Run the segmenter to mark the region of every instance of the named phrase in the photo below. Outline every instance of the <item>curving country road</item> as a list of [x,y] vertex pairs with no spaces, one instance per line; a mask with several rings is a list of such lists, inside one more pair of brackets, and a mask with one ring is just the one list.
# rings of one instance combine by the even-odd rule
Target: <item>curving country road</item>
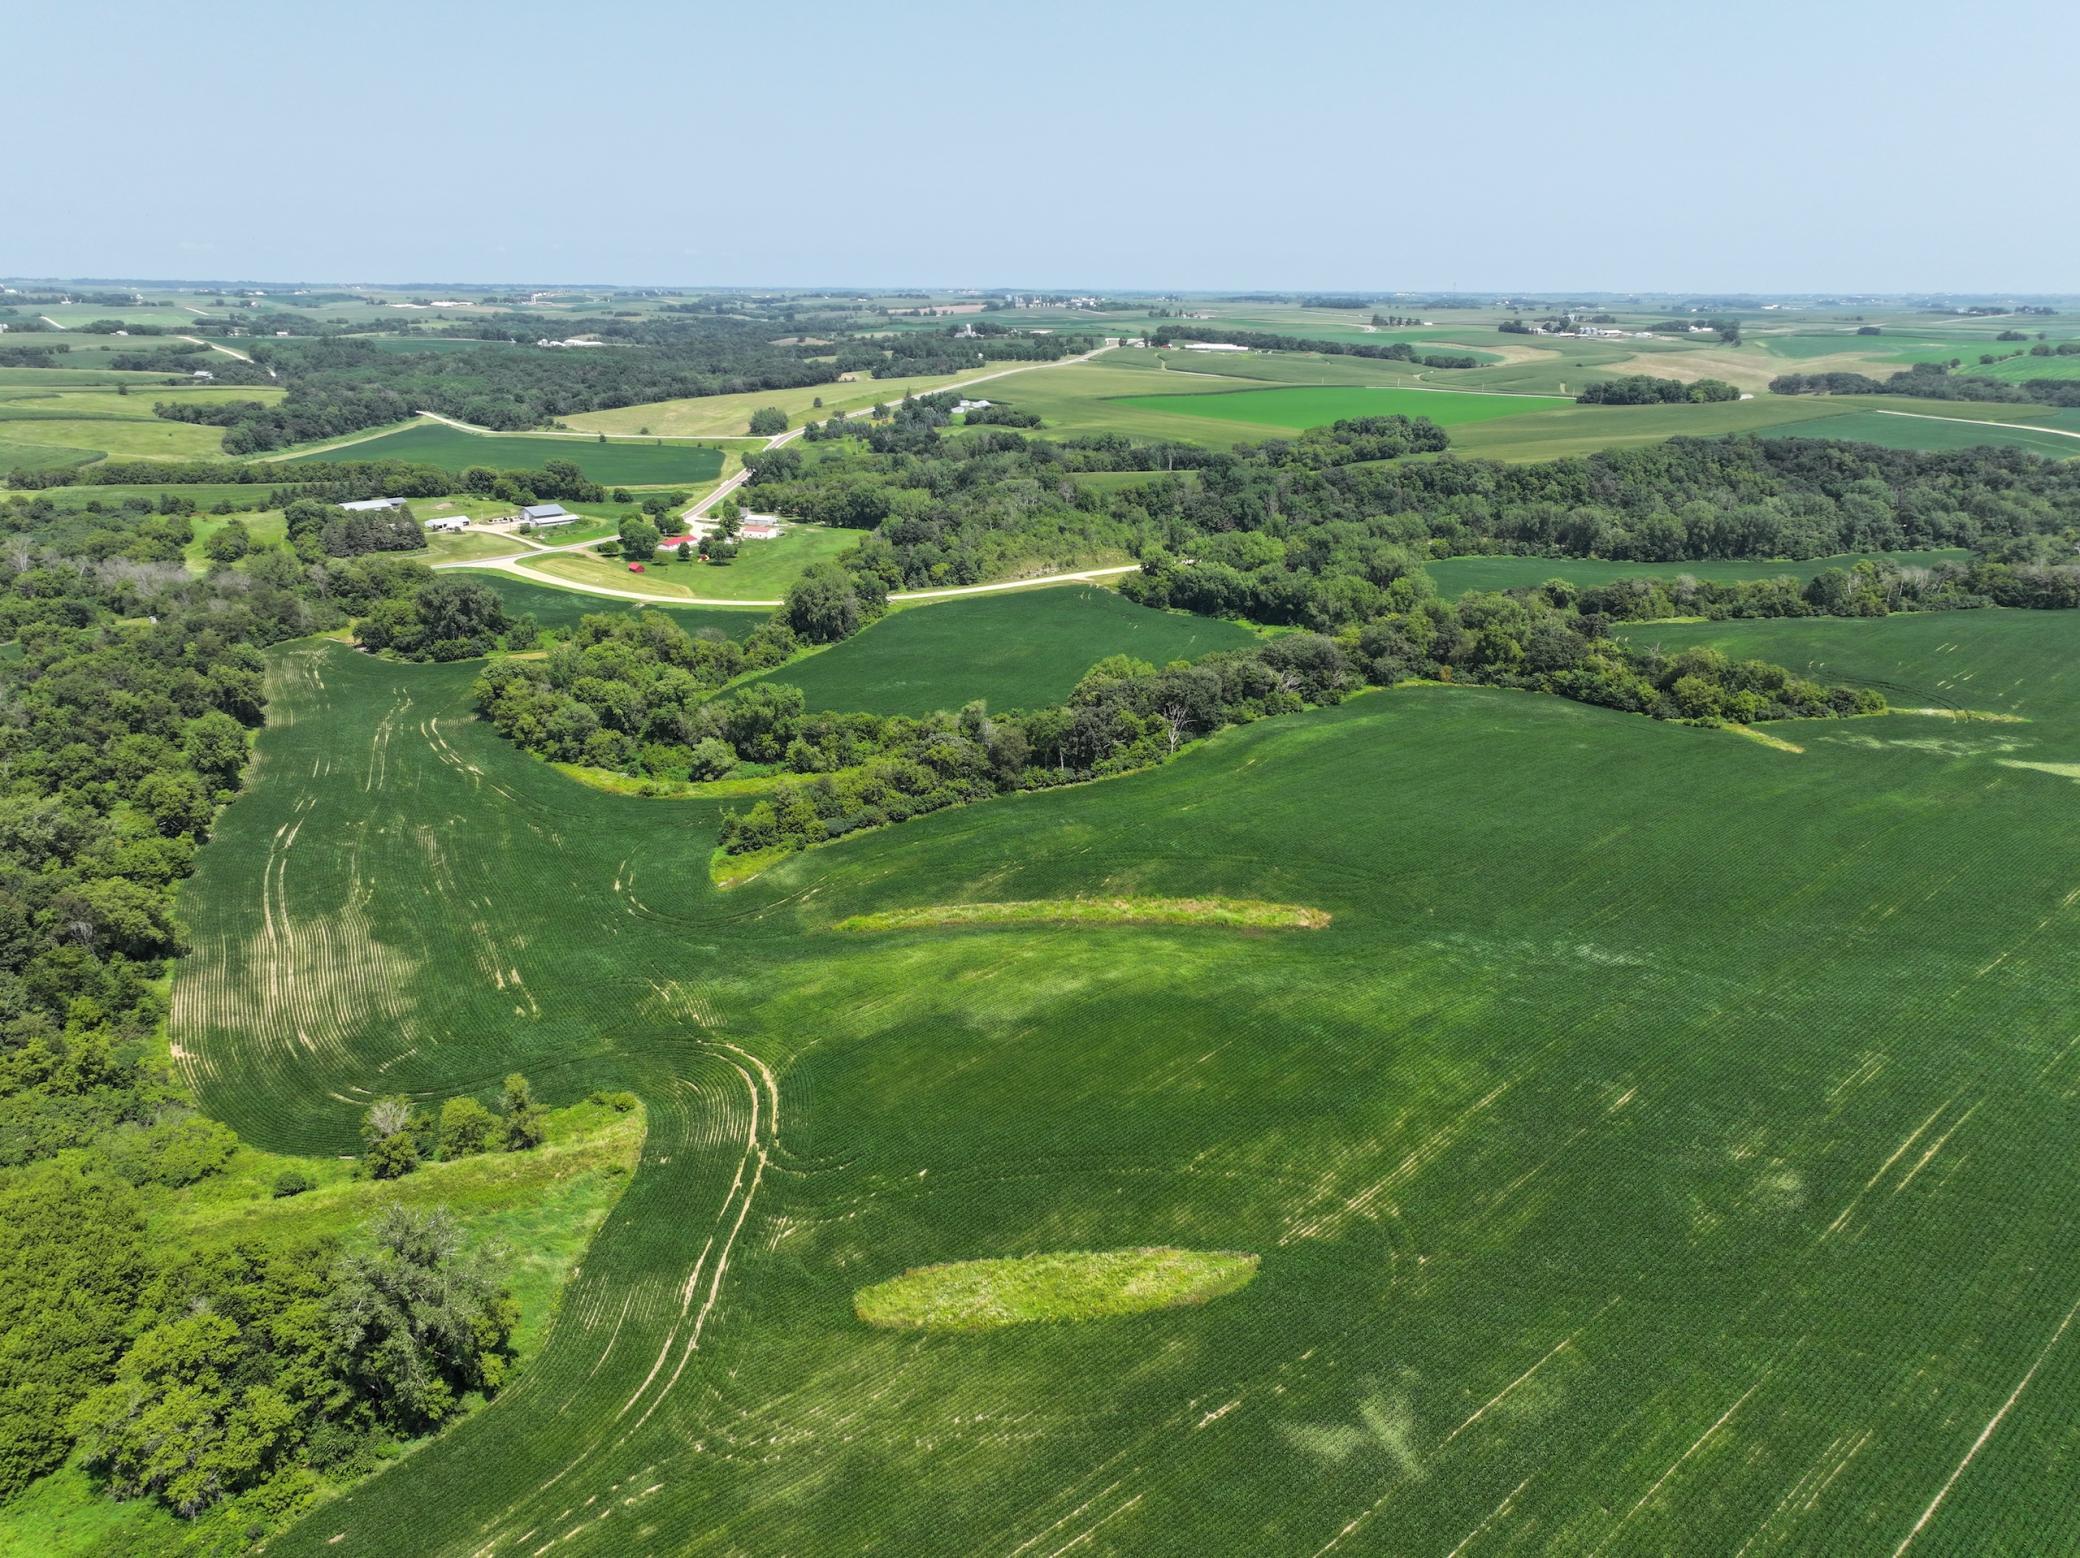
[[[460,560],[430,565],[438,570],[488,570],[506,573],[537,584],[584,594],[636,601],[656,606],[742,607],[772,609],[783,604],[782,600],[661,596],[656,594],[574,582],[525,567],[517,556],[488,559]],[[1126,564],[991,583],[890,593],[890,602],[938,600],[1062,584],[1086,582],[1138,571],[1140,564]],[[569,551],[597,544],[586,542],[540,551]]]

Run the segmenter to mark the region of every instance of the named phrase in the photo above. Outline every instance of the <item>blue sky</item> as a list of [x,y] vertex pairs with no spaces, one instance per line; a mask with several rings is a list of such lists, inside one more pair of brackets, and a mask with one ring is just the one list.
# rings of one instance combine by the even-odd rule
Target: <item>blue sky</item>
[[2068,4],[1801,3],[1367,4],[906,4],[432,3],[306,6],[206,0],[185,7],[86,0],[25,7],[9,23],[9,164],[0,274],[333,280],[1249,288],[2080,291],[2080,204],[2070,198],[2080,13]]

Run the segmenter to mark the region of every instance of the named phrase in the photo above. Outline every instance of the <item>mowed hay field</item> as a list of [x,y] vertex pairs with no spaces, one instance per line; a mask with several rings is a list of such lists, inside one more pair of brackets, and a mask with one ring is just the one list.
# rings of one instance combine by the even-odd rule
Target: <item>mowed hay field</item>
[[393,459],[432,465],[459,473],[474,466],[502,469],[538,469],[551,459],[571,460],[592,480],[611,485],[704,484],[719,476],[724,458],[720,449],[698,445],[599,441],[592,439],[514,434],[475,434],[443,424],[427,422],[391,432],[288,458],[286,464],[351,462]]
[[851,639],[754,679],[801,687],[810,709],[910,714],[960,708],[978,698],[997,711],[1038,706],[1063,699],[1097,660],[1120,652],[1159,665],[1251,643],[1255,635],[1233,623],[1137,606],[1109,590],[1066,585],[902,608]]
[[[1839,635],[1903,685],[1962,684],[1957,702],[2030,720],[1984,725],[1913,715],[1781,726],[1804,753],[1519,693],[1421,686],[1229,732],[1157,772],[949,811],[794,858],[726,894],[708,886],[711,802],[652,803],[582,790],[503,745],[469,710],[471,667],[405,668],[316,643],[277,649],[252,790],[228,810],[181,905],[194,949],[174,981],[174,1054],[210,1109],[264,1146],[348,1152],[372,1091],[440,1096],[524,1069],[551,1102],[627,1085],[649,1106],[643,1160],[574,1278],[542,1356],[498,1402],[269,1545],[273,1553],[1204,1552],[2057,1552],[2080,1545],[2075,1472],[2080,1075],[2069,974],[2080,945],[2073,779],[2013,762],[2080,763],[2079,614],[1990,612],[1755,626]],[[953,1336],[870,1328],[852,1310],[862,1288],[944,1262],[1159,1247],[1258,1257],[1254,1281],[1200,1307]],[[963,902],[1105,896],[1265,899],[1331,915],[1307,934],[1045,924],[855,935],[831,928],[852,915]]]

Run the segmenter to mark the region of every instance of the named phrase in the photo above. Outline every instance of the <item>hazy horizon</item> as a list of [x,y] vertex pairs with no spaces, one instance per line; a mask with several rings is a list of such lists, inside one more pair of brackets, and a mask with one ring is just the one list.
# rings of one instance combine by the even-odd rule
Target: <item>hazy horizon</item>
[[927,2],[891,18],[813,2],[780,17],[638,0],[589,16],[575,45],[568,11],[531,0],[480,15],[374,0],[351,17],[231,1],[178,31],[136,0],[86,0],[80,7],[31,9],[17,24],[16,122],[62,126],[62,154],[18,159],[16,209],[49,213],[0,245],[0,269],[32,277],[466,277],[481,285],[889,288],[938,277],[1046,276],[1113,291],[1360,290],[1504,294],[1525,273],[1575,279],[1567,293],[2061,295],[2080,216],[2036,191],[2061,188],[2064,106],[2080,16],[2037,0],[2000,15],[2011,59],[1973,13],[1935,6],[1815,8],[1762,0],[1716,13],[1710,38],[1671,28],[1666,8],[1620,0],[1556,9],[1500,0],[1405,16],[1341,2],[1282,7],[1272,20],[1169,3],[1122,11],[1075,2],[1030,15]]

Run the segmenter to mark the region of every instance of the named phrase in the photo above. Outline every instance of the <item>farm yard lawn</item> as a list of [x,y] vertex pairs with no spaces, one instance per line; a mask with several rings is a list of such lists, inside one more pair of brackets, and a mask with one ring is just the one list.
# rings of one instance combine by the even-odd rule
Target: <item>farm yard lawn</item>
[[982,699],[992,710],[1031,708],[1062,700],[1097,660],[1119,652],[1159,665],[1253,642],[1250,630],[1221,620],[1142,608],[1105,589],[1065,586],[922,604],[901,609],[852,638],[751,679],[800,687],[810,709],[920,715]]
[[[791,426],[845,412],[900,402],[906,394],[927,394],[974,374],[871,379],[863,376],[846,382],[665,401],[577,414],[562,419],[573,429],[628,435],[636,434],[746,437],[751,413],[770,405],[787,412]],[[977,371],[992,371],[985,363]]]
[[[1699,625],[1840,634],[1810,654],[2028,725],[1891,717],[1796,726],[1803,753],[1521,693],[1415,686],[1225,732],[1158,771],[950,810],[790,858],[723,894],[705,879],[719,805],[596,794],[512,750],[471,709],[472,666],[404,667],[321,644],[276,649],[254,785],[224,816],[181,903],[193,947],[174,980],[172,1037],[207,1107],[267,1150],[347,1151],[369,1089],[437,1096],[523,1069],[552,1104],[628,1086],[649,1108],[642,1161],[588,1252],[524,1386],[269,1544],[271,1553],[503,1550],[556,1533],[559,1555],[738,1546],[780,1551],[1226,1550],[1243,1507],[1264,1550],[1314,1552],[1362,1519],[1363,1550],[1445,1552],[1469,1537],[1565,1551],[1708,1551],[1737,1531],[1774,1550],[1898,1546],[1947,1486],[1921,1541],[1927,1551],[2066,1550],[2080,1538],[2063,1486],[2080,1360],[2068,1331],[2080,1253],[2065,1235],[2080,1187],[2070,975],[2080,930],[2065,902],[2080,874],[2070,779],[2006,765],[2080,757],[2080,613],[1978,611],[1876,621]],[[1202,1306],[952,1339],[861,1326],[854,1294],[919,1267],[983,1258],[1160,1247],[1259,1254],[1248,1290]],[[1151,927],[843,937],[827,927],[852,915],[949,903],[1111,897],[1240,897],[1323,908],[1326,929],[1263,936]]]
[[832,559],[858,545],[864,532],[807,525],[791,525],[776,539],[744,542],[735,561],[723,566],[698,562],[652,561],[641,576],[629,573],[625,562],[585,552],[528,555],[517,560],[531,570],[570,582],[652,593],[663,599],[692,597],[718,599],[777,600],[810,564]]
[[571,460],[591,479],[607,485],[689,485],[710,483],[722,468],[721,451],[703,445],[620,442],[513,434],[476,434],[443,424],[422,421],[394,432],[321,450],[286,457],[284,464],[392,459],[433,465],[459,472],[478,465],[499,469],[538,469],[551,459]]
[[517,553],[533,553],[524,543],[507,536],[473,531],[455,532],[429,532],[425,533],[424,560],[440,562],[513,556]]
[[1780,576],[1808,579],[1831,568],[1849,568],[1866,559],[1907,567],[1928,567],[1942,562],[1968,562],[1970,554],[1962,549],[1928,551],[1850,554],[1803,560],[1647,562],[1520,556],[1471,556],[1434,560],[1423,565],[1442,596],[1451,599],[1470,590],[1493,591],[1535,587],[1560,578],[1583,588],[1623,578],[1671,579],[1686,576],[1712,582],[1742,581]]

